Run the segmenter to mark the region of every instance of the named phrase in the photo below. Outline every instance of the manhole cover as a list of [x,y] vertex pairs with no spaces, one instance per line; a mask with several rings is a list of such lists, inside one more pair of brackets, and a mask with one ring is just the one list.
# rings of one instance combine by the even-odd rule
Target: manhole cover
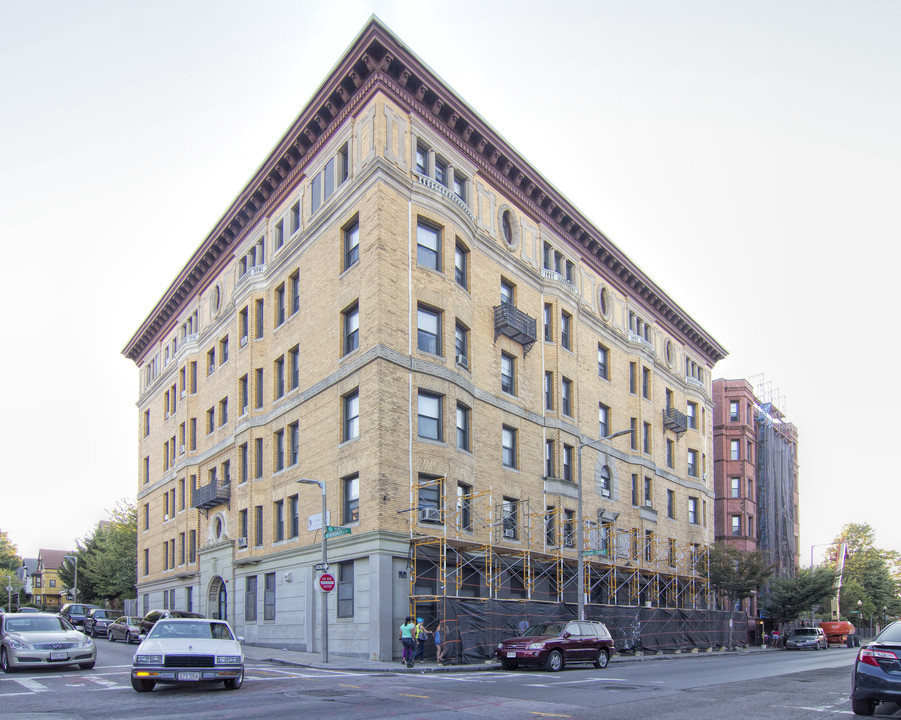
[[298,694],[303,695],[317,697],[338,697],[347,695],[351,691],[345,690],[319,689],[303,691]]

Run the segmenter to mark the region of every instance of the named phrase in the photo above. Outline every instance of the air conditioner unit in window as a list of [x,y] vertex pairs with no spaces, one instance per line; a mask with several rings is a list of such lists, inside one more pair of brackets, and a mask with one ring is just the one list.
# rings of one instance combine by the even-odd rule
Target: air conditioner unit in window
[[184,454],[185,452],[185,444],[184,446],[183,444],[179,446],[179,450],[180,454]]
[[212,374],[215,370],[215,364],[210,364],[208,370],[208,374]]
[[419,521],[436,522],[440,522],[441,518],[440,509],[433,507],[425,507],[419,509]]
[[611,491],[608,489],[605,488],[601,489],[601,496],[609,498],[610,496],[611,498]]
[[183,399],[186,397],[186,390],[181,390],[180,394],[180,398]]
[[247,546],[247,537],[239,537],[237,540],[237,544],[239,548],[246,548]]
[[248,341],[248,337],[246,335],[240,338],[240,346],[242,347],[246,345]]
[[504,533],[503,533],[505,538],[515,538],[516,534],[515,529],[511,528],[506,528],[508,529],[504,529]]
[[456,355],[456,363],[464,368],[468,368],[468,360],[467,356],[463,355]]

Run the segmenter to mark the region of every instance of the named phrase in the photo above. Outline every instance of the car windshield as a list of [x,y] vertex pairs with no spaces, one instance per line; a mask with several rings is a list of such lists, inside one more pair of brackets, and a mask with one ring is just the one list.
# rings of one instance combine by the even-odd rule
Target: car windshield
[[6,629],[10,632],[65,632],[70,629],[66,623],[61,619],[57,617],[31,617],[27,618],[8,618],[6,625]]
[[530,627],[521,635],[525,636],[558,636],[562,634],[565,624],[563,623],[549,623],[545,624],[537,624]]
[[117,616],[111,611],[103,610],[96,610],[93,614],[93,618],[113,618]]
[[171,622],[159,621],[154,627],[149,636],[155,639],[172,638],[210,639],[229,640],[234,639],[227,625],[219,622]]
[[894,622],[883,630],[875,639],[876,642],[896,643],[901,642],[901,622]]
[[796,629],[793,633],[794,636],[813,636],[817,635],[816,629]]

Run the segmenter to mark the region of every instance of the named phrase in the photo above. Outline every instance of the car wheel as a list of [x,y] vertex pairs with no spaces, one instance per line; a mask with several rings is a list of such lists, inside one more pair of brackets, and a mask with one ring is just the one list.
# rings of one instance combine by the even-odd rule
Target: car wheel
[[855,715],[872,716],[875,710],[876,704],[875,700],[865,699],[852,699],[852,709]]
[[503,670],[514,670],[518,668],[518,663],[512,661],[506,660],[501,660],[501,666]]
[[594,662],[594,667],[598,669],[605,669],[609,662],[609,655],[607,651],[602,649],[598,653],[596,658]]
[[562,653],[558,650],[552,650],[549,654],[544,664],[544,669],[550,671],[556,672],[562,670],[564,663]]
[[138,692],[149,692],[153,690],[155,683],[153,680],[147,680],[135,678],[131,678],[131,683],[134,690]]
[[95,661],[90,661],[92,662],[79,663],[79,668],[82,670],[88,670],[93,669],[95,665]]
[[235,690],[240,688],[243,683],[243,669],[241,673],[237,678],[228,679],[224,680],[224,686],[226,690]]
[[0,666],[4,673],[11,673],[15,671],[10,665],[8,657],[7,649],[4,647],[0,649]]

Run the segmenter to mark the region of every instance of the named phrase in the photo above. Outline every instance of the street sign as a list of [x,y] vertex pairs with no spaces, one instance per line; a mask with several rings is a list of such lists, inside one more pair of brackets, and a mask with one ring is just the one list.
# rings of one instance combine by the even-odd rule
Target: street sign
[[326,563],[318,563],[314,565],[314,569],[317,571],[323,572],[328,570],[329,569],[329,565],[326,561]]
[[325,538],[329,538],[349,534],[351,534],[351,528],[347,528],[328,526],[326,528]]
[[321,588],[324,592],[330,592],[334,589],[335,585],[335,578],[331,575],[326,573],[319,577],[319,584]]

